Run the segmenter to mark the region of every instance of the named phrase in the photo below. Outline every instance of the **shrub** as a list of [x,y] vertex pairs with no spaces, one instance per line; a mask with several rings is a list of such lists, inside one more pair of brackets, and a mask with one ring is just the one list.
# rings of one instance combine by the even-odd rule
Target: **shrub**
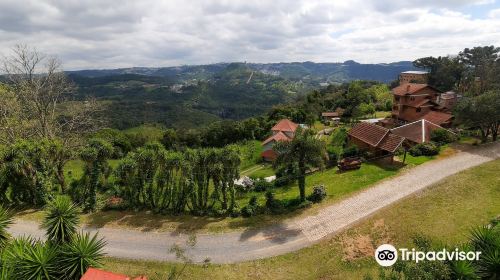
[[283,204],[283,203],[275,198],[273,193],[271,191],[267,191],[265,197],[266,195],[266,208],[273,214],[277,214],[282,213],[284,209]]
[[322,201],[327,195],[326,189],[323,184],[318,186],[314,186],[312,194],[308,197],[308,200],[314,203],[318,203]]
[[430,137],[431,140],[439,145],[443,145],[446,144],[451,143],[457,140],[457,139],[456,135],[445,129],[437,129],[433,131],[432,130]]
[[328,167],[332,167],[337,166],[338,156],[334,151],[328,150]]
[[258,209],[257,198],[256,196],[252,196],[250,199],[248,204],[241,209],[241,213],[243,217],[249,217],[253,216],[258,213],[257,212]]
[[273,183],[267,181],[263,179],[258,179],[260,180],[256,180],[254,184],[254,190],[257,192],[262,192],[266,191],[271,188],[273,187]]
[[343,157],[350,157],[357,156],[359,154],[359,150],[357,146],[355,145],[353,145],[348,147],[343,150]]
[[421,143],[416,145],[409,150],[409,152],[412,156],[416,157],[421,156],[433,156],[438,154],[439,152],[439,148],[435,143],[431,142],[426,142],[428,143]]

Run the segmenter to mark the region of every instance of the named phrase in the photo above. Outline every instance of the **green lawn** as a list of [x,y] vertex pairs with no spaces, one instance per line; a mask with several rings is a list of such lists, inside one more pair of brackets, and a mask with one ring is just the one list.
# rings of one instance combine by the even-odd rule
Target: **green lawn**
[[[450,177],[416,195],[401,201],[376,213],[376,214],[337,236],[296,252],[272,258],[227,265],[188,265],[181,279],[293,279],[361,279],[368,273],[375,277],[378,275],[379,267],[372,258],[373,251],[380,243],[390,243],[399,246],[408,246],[414,234],[423,234],[432,238],[436,243],[440,241],[450,244],[464,242],[471,227],[486,224],[500,213],[500,178],[497,173],[500,168],[500,159]],[[143,274],[150,276],[168,271],[174,266],[181,268],[179,264],[156,262],[123,260],[108,258],[105,262],[105,269],[133,276]]]

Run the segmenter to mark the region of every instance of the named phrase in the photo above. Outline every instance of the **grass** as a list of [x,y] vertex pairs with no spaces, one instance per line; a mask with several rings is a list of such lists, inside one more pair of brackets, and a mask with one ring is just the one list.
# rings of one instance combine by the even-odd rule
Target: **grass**
[[254,140],[250,140],[252,141],[248,141],[238,144],[238,149],[239,147],[241,157],[240,170],[244,170],[253,167],[256,163],[260,161],[260,155],[262,151],[262,146],[260,141]]
[[[411,238],[417,234],[423,234],[436,240],[452,244],[464,242],[471,227],[487,224],[490,220],[500,214],[500,178],[497,174],[500,169],[500,160],[496,160],[452,176],[421,192],[382,210],[350,229],[330,239],[293,253],[266,259],[227,265],[188,265],[181,279],[293,279],[361,279],[368,273],[375,277],[380,269],[371,256],[374,249],[383,242],[394,244],[398,247],[411,245]],[[165,273],[174,267],[180,268],[180,264],[160,262],[138,261],[107,258],[104,262],[104,269],[133,276],[144,274],[151,276],[158,272]]]

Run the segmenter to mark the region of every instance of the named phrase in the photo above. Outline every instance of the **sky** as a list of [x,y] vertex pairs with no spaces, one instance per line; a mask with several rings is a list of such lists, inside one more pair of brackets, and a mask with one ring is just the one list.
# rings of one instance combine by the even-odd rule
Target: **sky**
[[26,44],[36,48],[41,52],[59,57],[65,70],[114,68],[139,66],[156,67],[240,61],[257,62],[291,62],[295,61],[338,62],[353,60],[363,63],[378,63],[411,60],[421,57],[455,54],[467,47],[490,45],[500,46],[500,0],[432,0],[410,1],[386,0],[353,0],[349,1],[327,0],[242,0],[114,0],[0,0],[0,55],[8,55],[15,44]]

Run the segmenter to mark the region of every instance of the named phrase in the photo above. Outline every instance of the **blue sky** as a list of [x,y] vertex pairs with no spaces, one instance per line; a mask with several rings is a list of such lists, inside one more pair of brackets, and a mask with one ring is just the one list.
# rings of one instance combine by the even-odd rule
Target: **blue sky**
[[40,51],[61,58],[65,69],[114,68],[118,67],[149,66],[153,67],[237,61],[262,62],[282,62],[301,61],[334,62],[353,60],[365,63],[376,63],[415,59],[421,57],[455,54],[467,47],[483,45],[500,45],[500,0],[432,0],[410,1],[386,0],[353,0],[349,1],[325,0],[170,0],[166,1],[148,0],[122,0],[118,2],[109,0],[0,0],[0,54],[7,55],[14,45],[22,43],[34,46]]

